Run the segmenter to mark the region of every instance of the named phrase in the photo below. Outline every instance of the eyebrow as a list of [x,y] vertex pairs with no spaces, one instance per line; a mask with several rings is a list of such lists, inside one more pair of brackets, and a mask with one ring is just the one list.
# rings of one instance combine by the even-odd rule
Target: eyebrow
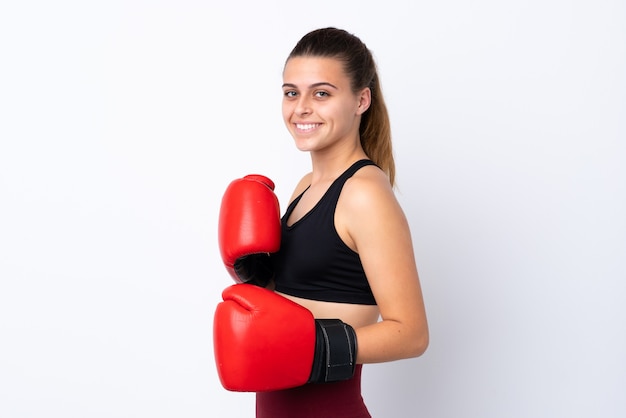
[[[319,82],[310,85],[309,88],[315,88],[323,86],[328,86],[338,90],[338,88],[334,85],[328,82]],[[298,87],[294,84],[289,83],[285,83],[281,86],[284,88],[287,87],[292,88],[296,88]]]

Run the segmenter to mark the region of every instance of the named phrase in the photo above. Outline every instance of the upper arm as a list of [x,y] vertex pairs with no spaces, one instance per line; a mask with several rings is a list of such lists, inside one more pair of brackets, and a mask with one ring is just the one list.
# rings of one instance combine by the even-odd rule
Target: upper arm
[[355,177],[346,190],[347,193],[343,202],[346,212],[350,214],[345,220],[348,233],[360,258],[383,320],[397,321],[417,334],[426,328],[425,312],[409,225],[404,213],[400,206],[386,177],[380,173]]

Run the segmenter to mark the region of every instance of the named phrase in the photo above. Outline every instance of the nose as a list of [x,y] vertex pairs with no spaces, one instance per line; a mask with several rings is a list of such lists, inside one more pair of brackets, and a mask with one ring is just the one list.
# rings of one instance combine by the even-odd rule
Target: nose
[[298,116],[305,116],[311,113],[312,112],[310,104],[310,99],[304,95],[303,95],[299,97],[295,110],[295,111]]

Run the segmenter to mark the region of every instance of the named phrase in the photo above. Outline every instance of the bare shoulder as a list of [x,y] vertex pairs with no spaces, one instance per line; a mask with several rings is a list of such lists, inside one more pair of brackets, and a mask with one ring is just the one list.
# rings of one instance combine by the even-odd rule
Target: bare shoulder
[[368,248],[373,252],[381,250],[373,246],[385,245],[389,248],[387,242],[400,234],[405,235],[408,226],[404,213],[397,200],[387,175],[376,166],[367,166],[358,171],[354,176],[345,183],[336,209],[336,227],[341,237],[348,246],[361,254]]
[[378,207],[388,205],[397,205],[397,203],[393,189],[386,174],[376,166],[366,166],[359,170],[346,182],[342,191],[342,203],[349,209],[360,209],[360,211],[370,208],[374,210]]

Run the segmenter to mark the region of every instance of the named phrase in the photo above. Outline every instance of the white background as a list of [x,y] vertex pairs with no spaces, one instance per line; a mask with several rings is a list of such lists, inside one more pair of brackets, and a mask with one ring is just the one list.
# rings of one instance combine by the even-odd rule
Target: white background
[[0,417],[253,417],[254,395],[228,392],[221,388],[213,361],[211,329],[213,311],[223,287],[232,284],[218,256],[216,227],[220,198],[229,181],[247,173],[263,173],[274,179],[283,210],[297,179],[309,169],[308,155],[296,151],[280,119],[281,67],[294,42],[311,29],[332,25],[357,33],[375,53],[392,118],[400,200],[410,221],[431,326],[431,346],[422,358],[364,367],[363,394],[374,417],[484,418],[541,417],[622,417],[626,415],[626,180],[626,6],[621,1],[445,1],[435,2],[325,1],[310,2],[94,1],[4,1],[0,12]]

